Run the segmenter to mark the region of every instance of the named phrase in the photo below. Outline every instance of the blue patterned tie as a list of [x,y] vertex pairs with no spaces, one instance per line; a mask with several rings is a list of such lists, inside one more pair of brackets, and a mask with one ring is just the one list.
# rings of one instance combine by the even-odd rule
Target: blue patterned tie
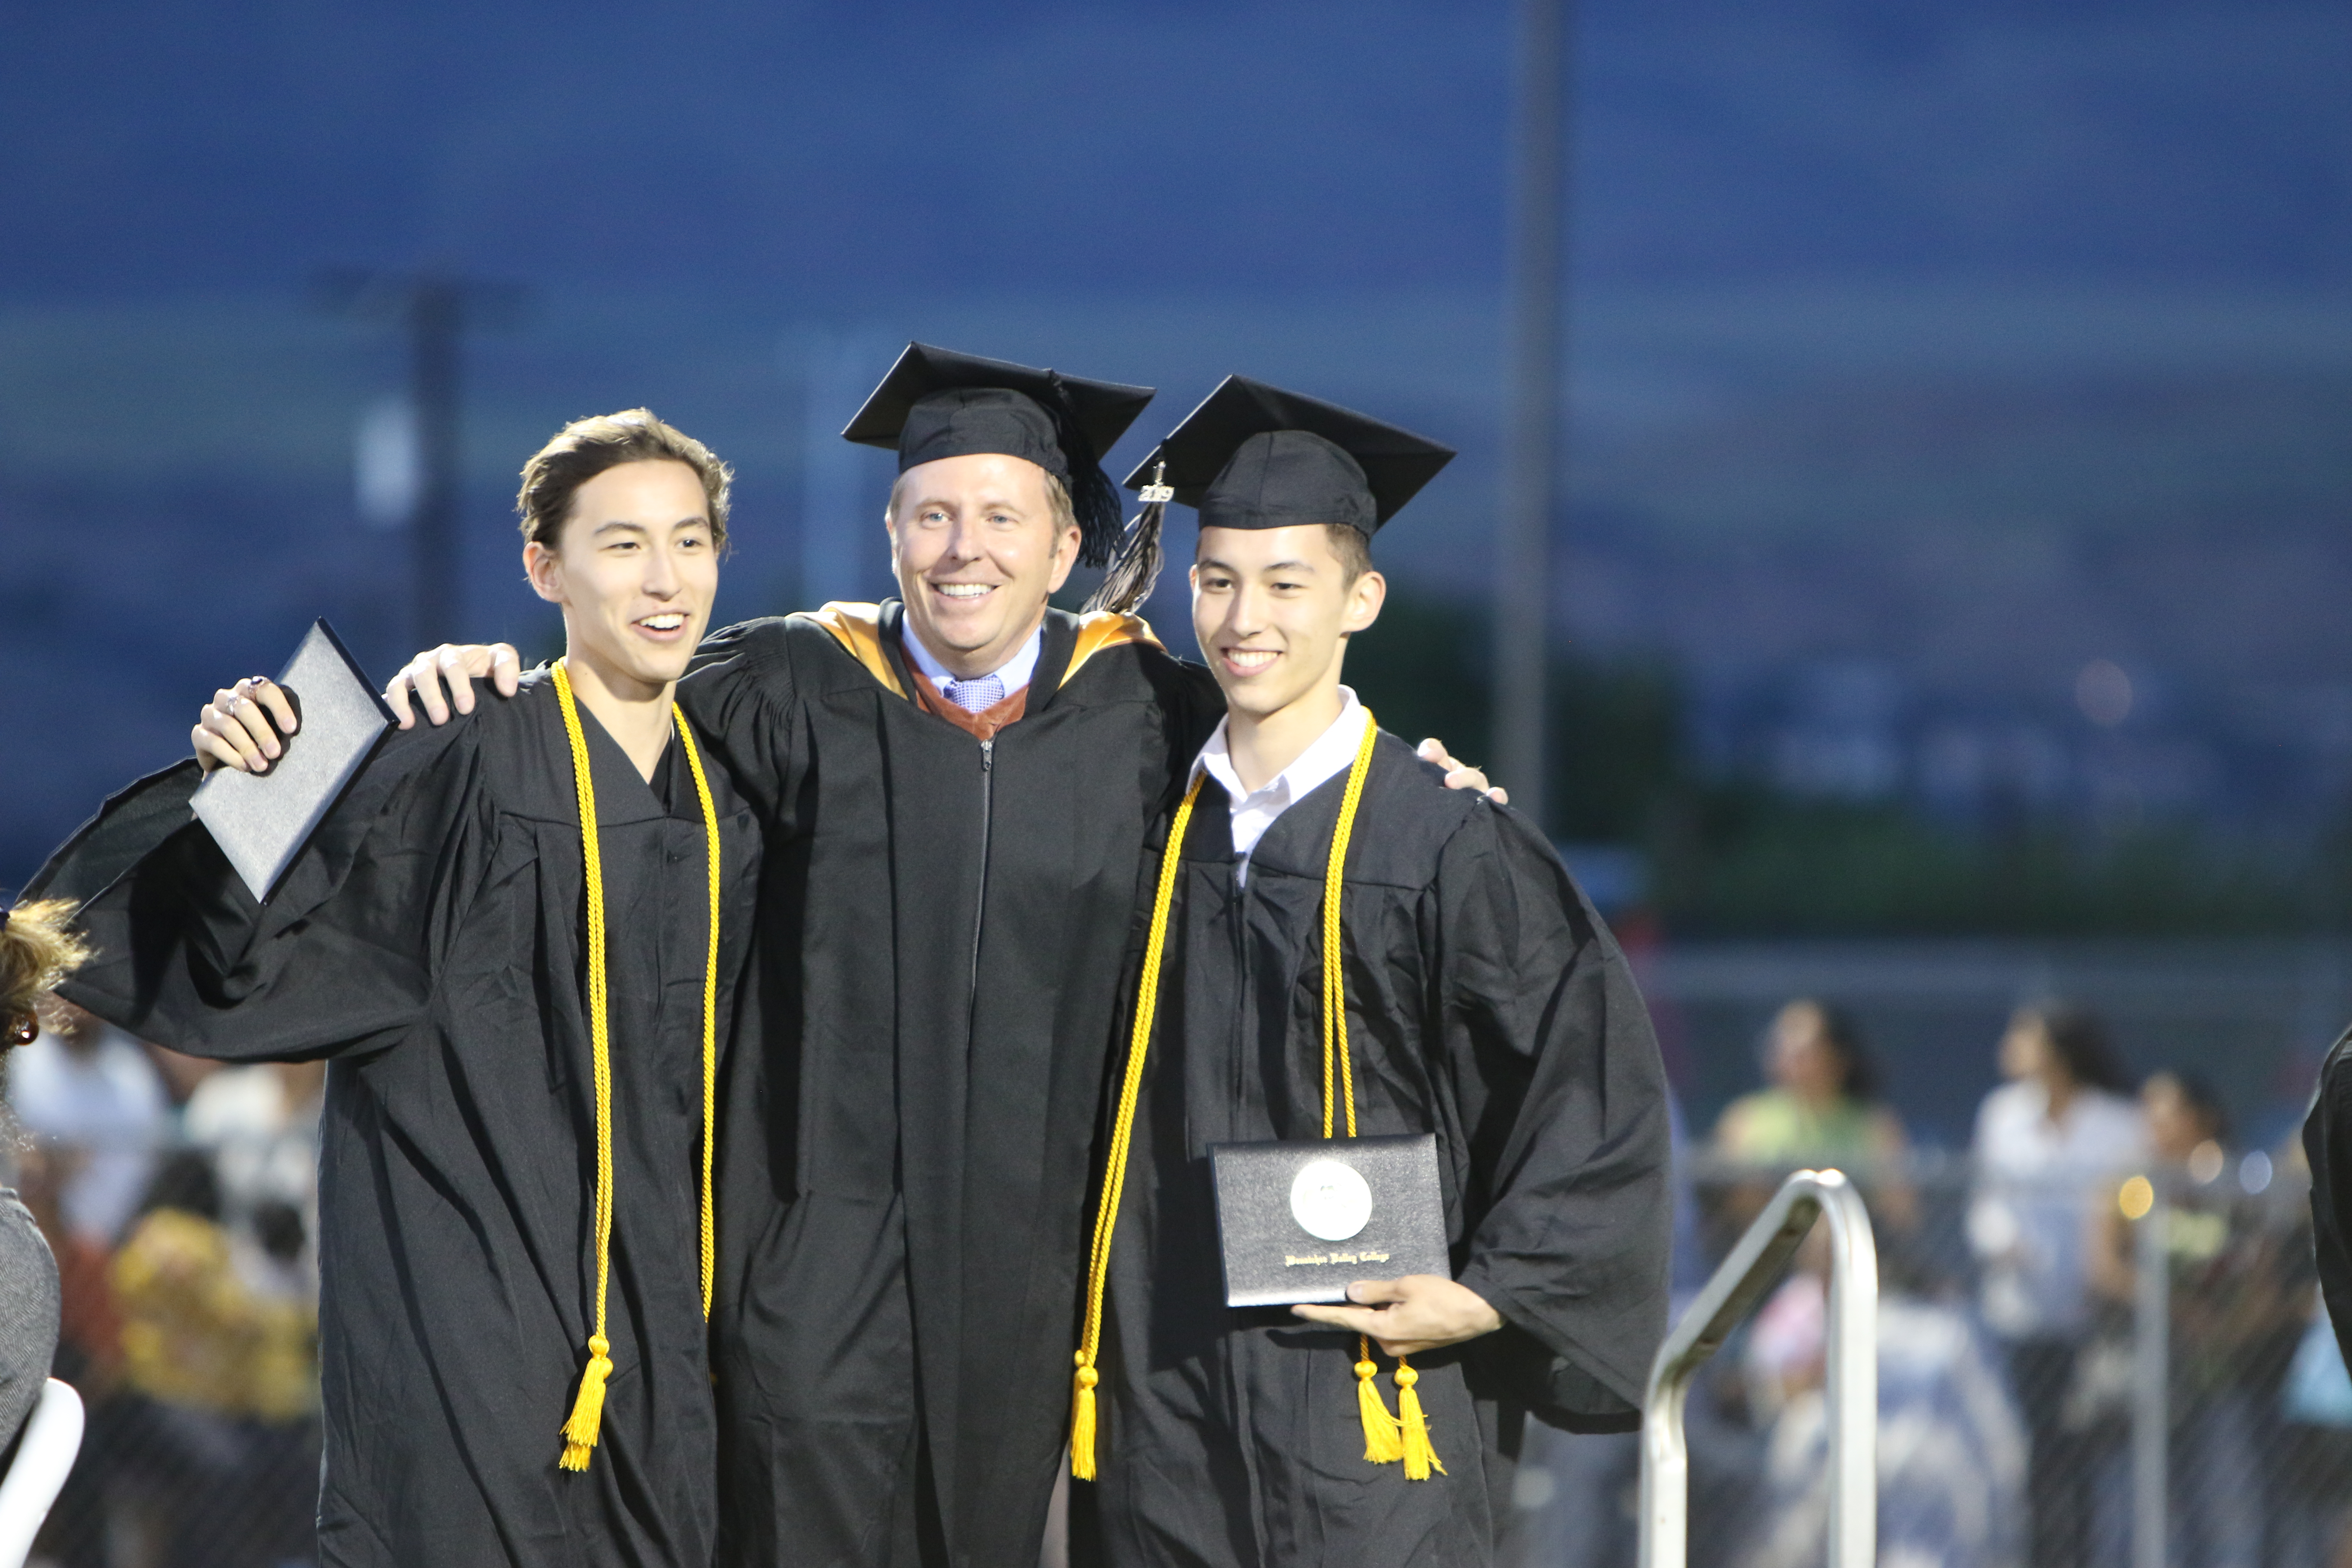
[[961,709],[973,713],[984,711],[1003,700],[1005,694],[1003,681],[996,674],[991,674],[977,679],[950,682],[945,689],[946,697]]

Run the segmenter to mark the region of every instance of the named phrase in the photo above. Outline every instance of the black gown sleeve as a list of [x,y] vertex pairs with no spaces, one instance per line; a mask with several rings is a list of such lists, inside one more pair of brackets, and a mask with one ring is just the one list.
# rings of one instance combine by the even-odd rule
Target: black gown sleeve
[[1514,1401],[1570,1430],[1625,1430],[1636,1426],[1651,1362],[1665,1332],[1671,1206],[1666,1083],[1649,1019],[1625,959],[1548,843],[1514,812],[1482,806],[1446,846],[1438,879],[1444,1069],[1454,1076],[1472,1164],[1468,1257],[1459,1280],[1486,1298],[1509,1325],[1484,1351]]
[[709,739],[727,764],[740,791],[762,820],[771,839],[791,831],[793,800],[807,747],[798,711],[798,693],[788,620],[768,617],[728,626],[705,637],[677,692],[677,701],[698,732]]
[[429,1006],[437,947],[451,932],[464,892],[453,877],[471,829],[487,829],[472,724],[392,732],[304,847],[267,904],[257,901],[187,806],[199,774],[193,760],[147,778],[114,797],[37,876],[36,889],[81,901],[80,922],[97,954],[59,994],[137,1036],[192,1056],[236,1060],[312,1059],[377,1048],[401,1037]]
[[2333,1046],[2323,1063],[2317,1092],[2303,1131],[2303,1142],[2310,1169],[2315,1258],[2325,1302],[2339,1344],[2348,1363],[2352,1361],[2352,1243],[2347,1243],[2347,1223],[2352,1220],[2352,1167],[2347,1167],[2346,1145],[2352,1134],[2352,1034],[2348,1032]]

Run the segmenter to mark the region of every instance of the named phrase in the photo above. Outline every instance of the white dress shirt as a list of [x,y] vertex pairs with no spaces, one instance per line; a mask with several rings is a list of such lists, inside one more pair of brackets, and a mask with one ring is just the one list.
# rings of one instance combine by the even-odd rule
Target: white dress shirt
[[1222,720],[1194,763],[1193,776],[1205,770],[1228,795],[1237,885],[1245,885],[1249,858],[1258,842],[1286,809],[1320,785],[1350,767],[1360,745],[1369,715],[1351,689],[1341,684],[1342,711],[1330,726],[1287,767],[1256,791],[1245,791],[1232,763],[1228,744],[1228,720]]
[[[1000,679],[1006,697],[1030,684],[1041,650],[1043,622],[1003,665],[989,673]],[[944,693],[950,684],[965,679],[955,676],[923,645],[919,637],[902,622],[902,643],[909,659]]]
[[1992,1089],[1979,1109],[1972,1151],[1976,1163],[1975,1189],[1966,1222],[1969,1240],[1982,1261],[1981,1308],[1989,1328],[2007,1339],[2081,1333],[2089,1317],[2086,1247],[2088,1210],[2114,1204],[2114,1182],[2149,1157],[2145,1121],[2137,1100],[2085,1087],[2073,1097],[2062,1120],[2051,1120],[2046,1089],[2037,1082],[2021,1079]]

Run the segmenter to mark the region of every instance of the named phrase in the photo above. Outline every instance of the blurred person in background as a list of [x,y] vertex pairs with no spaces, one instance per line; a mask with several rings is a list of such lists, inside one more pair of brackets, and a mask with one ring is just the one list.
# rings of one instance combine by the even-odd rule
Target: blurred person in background
[[224,1205],[241,1238],[249,1234],[266,1258],[290,1259],[296,1268],[254,1265],[283,1294],[315,1295],[315,1273],[303,1240],[316,1230],[317,1146],[327,1069],[323,1061],[261,1063],[226,1067],[201,1080],[185,1107],[182,1124],[186,1141],[209,1152],[223,1191]]
[[[2120,1187],[2093,1215],[2092,1281],[2118,1330],[2108,1362],[2126,1375],[2095,1392],[2078,1378],[2077,1394],[2104,1400],[2117,1421],[2128,1417],[2132,1309],[2138,1283],[2137,1230],[2159,1223],[2169,1286],[2169,1398],[2170,1500],[2168,1563],[2178,1568],[2252,1568],[2262,1561],[2267,1503],[2263,1456],[2270,1447],[2267,1419],[2302,1328],[2310,1279],[2299,1264],[2303,1243],[2297,1228],[2269,1223],[2269,1205],[2248,1203],[2239,1183],[2221,1179],[2229,1169],[2227,1112],[2210,1083],[2191,1071],[2152,1073],[2139,1092],[2149,1143],[2150,1169]],[[2095,1506],[2098,1562],[2119,1568],[2130,1560],[2132,1519],[2130,1454],[2120,1447],[2105,1458]],[[2163,1184],[2168,1203],[2155,1209],[2152,1181]]]
[[206,1151],[189,1147],[166,1157],[111,1265],[111,1278],[121,1314],[122,1393],[99,1427],[114,1503],[164,1568],[254,1568],[311,1558],[313,1499],[319,1458],[316,1307],[311,1298],[282,1289],[277,1276],[293,1258],[264,1259],[268,1245],[243,1247],[224,1209],[220,1182]]
[[[59,1291],[58,1268],[33,1215],[6,1182],[14,1172],[0,1169],[0,1477],[8,1471],[17,1436],[50,1373],[58,1333]],[[13,1071],[15,1057],[40,1037],[39,1010],[52,988],[86,957],[83,948],[65,926],[69,906],[50,902],[0,907],[0,1071]],[[12,1142],[5,1119],[0,1118],[0,1158]]]
[[1868,1163],[1898,1161],[1907,1147],[1900,1117],[1877,1101],[1876,1068],[1852,1018],[1842,1010],[1809,997],[1785,1004],[1768,1028],[1762,1057],[1769,1086],[1733,1100],[1718,1119],[1715,1131],[1716,1149],[1728,1158],[1757,1163],[1797,1163],[1818,1158]]
[[[1900,1116],[1879,1101],[1877,1068],[1852,1016],[1818,999],[1798,998],[1778,1012],[1766,1034],[1761,1061],[1769,1086],[1736,1100],[1719,1117],[1715,1131],[1715,1152],[1729,1162],[1783,1169],[1826,1164],[1853,1174],[1881,1222],[1908,1230],[1916,1220],[1916,1199],[1901,1175],[1909,1148]],[[1770,1188],[1752,1184],[1732,1194],[1733,1218],[1741,1228],[1769,1199]]]
[[12,1063],[9,1082],[10,1102],[23,1129],[43,1143],[56,1167],[61,1218],[72,1234],[97,1247],[110,1247],[118,1240],[154,1171],[158,1149],[170,1134],[170,1109],[160,1077],[142,1043],[80,1008],[59,1001],[50,1013],[50,1026]]
[[2088,1268],[2093,1206],[2112,1197],[2116,1177],[2143,1164],[2148,1146],[2142,1114],[2100,1021],[2080,1007],[2044,1004],[2018,1010],[2000,1042],[1998,1064],[2007,1082],[1989,1094],[1979,1111],[1972,1147],[1976,1178],[1967,1224],[1969,1245],[1979,1260],[1982,1321],[2006,1345],[2013,1385],[2031,1435],[2032,1562],[2035,1568],[2074,1568],[2086,1560],[2089,1481],[2102,1449],[2115,1439],[2082,1419],[2082,1401],[2071,1397],[2095,1336]]
[[[1937,1564],[1939,1568],[2019,1568],[2025,1549],[2026,1436],[1997,1350],[1962,1309],[1913,1288],[1899,1259],[1886,1257],[1877,1316],[1878,1436],[1877,1558],[1882,1564]],[[1764,1434],[1759,1500],[1731,1555],[1734,1568],[1818,1568],[1827,1549],[1830,1464],[1826,1373],[1829,1261],[1824,1231],[1817,1229],[1801,1252],[1797,1267],[1752,1321],[1744,1353],[1749,1408]]]

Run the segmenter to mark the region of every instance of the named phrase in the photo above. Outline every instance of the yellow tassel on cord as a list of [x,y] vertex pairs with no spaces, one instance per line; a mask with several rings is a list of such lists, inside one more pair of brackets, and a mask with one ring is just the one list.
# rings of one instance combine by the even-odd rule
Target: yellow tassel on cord
[[1405,1477],[1410,1480],[1425,1480],[1433,1469],[1445,1474],[1430,1441],[1425,1416],[1416,1391],[1418,1373],[1400,1357],[1394,1378],[1399,1389],[1399,1409],[1402,1436],[1402,1456]]
[[1095,1391],[1100,1378],[1097,1370],[1087,1363],[1086,1352],[1081,1350],[1076,1356],[1077,1365],[1074,1379],[1073,1410],[1071,1430],[1072,1472],[1075,1479],[1093,1480],[1097,1477],[1095,1455],[1097,1426],[1097,1396]]
[[572,1415],[563,1427],[565,1445],[559,1465],[567,1471],[583,1472],[589,1468],[591,1453],[599,1437],[606,1383],[614,1366],[608,1356],[609,1345],[602,1335],[590,1339],[591,1358],[584,1371]]
[[1093,1236],[1080,1346],[1075,1355],[1070,1457],[1074,1479],[1096,1479],[1097,1358],[1111,1247],[1120,1205],[1134,1122],[1153,1025],[1168,924],[1188,826],[1205,775],[1195,775],[1171,825],[1159,877],[1126,1067]]
[[[1346,858],[1378,734],[1377,721],[1366,711],[1362,738],[1348,780],[1327,866],[1323,917],[1323,1136],[1335,1136],[1335,1067],[1339,1108],[1343,1109],[1346,1136],[1358,1136],[1346,1013],[1340,914]],[[1360,1337],[1360,1354],[1354,1369],[1358,1379],[1360,1416],[1366,1435],[1366,1460],[1378,1464],[1402,1461],[1407,1479],[1426,1480],[1433,1467],[1443,1473],[1428,1438],[1425,1417],[1413,1389],[1418,1374],[1400,1357],[1395,1380],[1399,1388],[1399,1414],[1391,1417],[1376,1385],[1377,1363],[1372,1360],[1368,1339]]]
[[1405,1451],[1400,1422],[1389,1412],[1377,1385],[1378,1364],[1370,1358],[1368,1342],[1360,1340],[1360,1359],[1353,1368],[1358,1380],[1360,1414],[1365,1436],[1365,1459],[1375,1464],[1395,1463],[1404,1458]]
[[[558,660],[552,675],[572,753],[583,863],[586,1004],[590,1029],[596,1159],[593,1222],[596,1270],[590,1353],[571,1415],[560,1431],[565,1442],[559,1464],[565,1471],[585,1472],[598,1439],[607,1381],[614,1368],[605,1334],[614,1179],[606,927],[597,814],[590,757],[565,660]],[[712,1168],[716,1068],[716,1020],[721,879],[719,826],[713,799],[692,734],[673,704],[672,717],[692,773],[706,832],[709,907],[703,1016],[703,1124],[699,1215],[699,1279],[704,1316],[709,1317],[712,1301],[716,1255]]]

